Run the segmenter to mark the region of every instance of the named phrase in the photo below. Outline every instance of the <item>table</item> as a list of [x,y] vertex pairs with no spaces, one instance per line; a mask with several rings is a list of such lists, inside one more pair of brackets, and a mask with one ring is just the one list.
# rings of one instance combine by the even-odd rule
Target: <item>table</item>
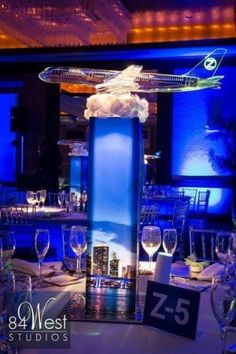
[[47,209],[46,215],[41,212],[37,213],[33,219],[29,220],[30,222],[26,223],[22,222],[12,223],[10,222],[1,226],[4,228],[14,232],[16,240],[16,248],[15,257],[30,260],[35,260],[37,259],[36,255],[34,251],[34,236],[36,228],[48,229],[50,234],[50,248],[45,260],[49,260],[53,261],[57,260],[61,260],[63,255],[62,232],[62,224],[65,224],[69,226],[76,225],[87,225],[87,214],[82,212],[78,213],[55,213],[55,215]]
[[[124,354],[128,353],[143,354],[195,354],[220,354],[220,336],[218,326],[212,314],[209,299],[210,290],[201,293],[200,309],[197,334],[196,339],[192,340],[157,329],[139,324],[100,323],[96,322],[71,322],[71,349],[60,349],[60,354],[69,353],[89,354],[93,353],[100,354]],[[57,353],[59,349],[22,349],[21,354],[41,354]],[[231,332],[229,335],[230,342],[236,342],[236,333]]]

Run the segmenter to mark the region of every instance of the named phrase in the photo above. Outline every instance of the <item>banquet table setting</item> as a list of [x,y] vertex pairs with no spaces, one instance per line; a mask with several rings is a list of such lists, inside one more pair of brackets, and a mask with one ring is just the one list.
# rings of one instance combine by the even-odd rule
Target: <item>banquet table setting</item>
[[[178,354],[191,353],[196,354],[200,352],[204,354],[213,353],[215,354],[220,353],[221,341],[217,322],[213,315],[210,302],[211,282],[194,280],[194,286],[191,280],[185,279],[185,284],[176,277],[177,280],[170,283],[176,286],[185,286],[196,291],[200,291],[200,303],[196,334],[196,339],[190,339],[156,328],[147,325],[143,325],[142,321],[130,322],[115,322],[79,320],[70,322],[70,327],[71,331],[70,338],[70,348],[59,350],[63,353],[74,353],[78,351],[83,354],[91,353],[96,347],[96,353],[126,353],[130,351],[138,353],[151,353],[170,354],[174,352]],[[84,294],[85,284],[84,279],[77,283],[63,286],[59,288],[61,292],[80,292]],[[58,349],[34,348],[28,349],[21,349],[20,353],[48,353],[54,352]],[[233,330],[229,331],[227,340],[228,346],[236,342],[236,328]],[[54,291],[58,291],[58,286],[52,284],[41,290]],[[178,265],[173,267],[173,274],[177,274],[175,272],[180,266]],[[64,306],[66,303],[60,300],[60,306]],[[234,353],[233,349],[226,353]],[[142,291],[141,295],[146,295]],[[37,296],[37,289],[35,289],[36,294]],[[58,312],[61,311],[59,306]]]
[[[128,275],[122,269],[122,277],[116,274],[118,261],[114,253],[110,262],[110,270],[116,280],[102,274],[88,277],[87,272],[89,261],[86,256],[87,246],[87,214],[82,211],[68,210],[59,206],[40,206],[34,210],[34,224],[29,226],[33,235],[33,247],[37,261],[18,258],[17,232],[22,228],[26,231],[26,225],[20,221],[21,214],[19,210],[28,212],[28,206],[16,205],[17,214],[8,214],[5,220],[9,227],[0,231],[0,254],[1,308],[0,325],[2,351],[12,350],[22,353],[55,353],[58,347],[48,346],[46,340],[42,347],[33,343],[29,348],[24,345],[11,346],[4,336],[4,326],[8,313],[4,312],[4,296],[9,293],[14,295],[17,288],[30,296],[33,306],[43,302],[47,305],[49,297],[55,297],[56,306],[49,306],[50,312],[58,321],[64,315],[68,321],[69,327],[67,347],[59,347],[62,353],[74,353],[78,351],[82,354],[90,353],[96,349],[96,353],[123,353],[134,352],[138,354],[143,352],[164,354],[173,353],[179,354],[196,353],[230,354],[236,352],[236,280],[235,276],[236,232],[222,232],[210,233],[212,242],[214,234],[214,255],[218,259],[199,260],[192,240],[190,249],[193,253],[186,258],[177,260],[173,258],[177,249],[178,239],[177,230],[171,225],[163,229],[157,225],[143,224],[140,233],[140,244],[146,256],[146,260],[138,259],[135,293],[132,282],[124,278],[132,278],[132,268],[127,268]],[[129,293],[135,294],[135,305],[133,317],[117,316],[120,304]],[[181,326],[184,320],[194,328],[190,337],[185,327],[177,332],[170,326],[171,321]],[[95,306],[87,317],[87,304],[92,293],[98,294]],[[95,247],[93,256],[99,264],[99,259],[104,259],[105,248]],[[110,301],[115,301],[115,307],[106,310],[106,298],[110,291],[116,294]],[[60,243],[61,247],[60,253],[49,262],[50,250]],[[156,301],[159,295],[171,300],[171,307]],[[152,321],[155,317],[161,319],[165,325]],[[149,306],[152,299],[156,300],[150,313]],[[157,293],[164,286],[165,295]],[[151,293],[152,285],[156,290]],[[164,313],[159,311],[162,305]],[[108,317],[102,314],[108,311]],[[218,297],[218,289],[222,290]],[[224,336],[225,342],[220,339]],[[201,242],[205,240],[202,235]],[[147,321],[148,316],[151,321]]]
[[[89,320],[82,318],[70,321],[70,341],[69,348],[59,350],[63,353],[73,353],[78,351],[83,354],[89,353],[96,348],[96,353],[125,353],[129,351],[139,353],[147,352],[151,354],[158,353],[190,353],[196,354],[200,351],[204,354],[212,353],[216,354],[221,352],[221,342],[219,328],[212,311],[211,304],[212,273],[222,272],[222,265],[218,264],[213,272],[209,272],[208,277],[196,279],[195,275],[191,277],[186,276],[189,272],[189,266],[185,262],[179,261],[171,265],[170,280],[171,286],[189,289],[200,293],[200,302],[195,339],[191,339],[187,338],[183,335],[178,335],[144,324],[141,318],[135,321],[103,321]],[[37,277],[37,264],[33,264],[22,260],[12,259],[12,264],[13,268],[16,273],[20,272],[26,274],[30,274],[32,278],[32,293],[35,301],[43,297],[47,298],[48,294],[59,294],[56,310],[56,317],[60,313],[67,304],[68,298],[65,294],[85,296],[85,276],[78,280],[70,281],[75,276],[66,274],[62,272],[60,262],[45,262],[43,265],[43,282],[39,288],[33,285]],[[139,274],[139,290],[137,298],[143,312],[146,292],[147,280],[153,280],[153,271],[149,275]],[[59,349],[31,347],[33,348],[18,348],[19,353],[47,353],[55,352]],[[228,331],[227,338],[227,345],[231,346],[236,343],[236,327],[232,328]],[[140,266],[141,274],[143,269],[147,269],[148,262],[141,262]],[[64,277],[64,283],[56,282],[54,279]],[[151,268],[154,272],[156,262],[152,262]],[[234,353],[235,348],[225,352],[226,353]]]

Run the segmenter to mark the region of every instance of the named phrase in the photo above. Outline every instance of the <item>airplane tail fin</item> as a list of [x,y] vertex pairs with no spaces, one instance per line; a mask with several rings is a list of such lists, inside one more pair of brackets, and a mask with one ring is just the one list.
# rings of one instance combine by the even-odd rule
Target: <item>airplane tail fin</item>
[[198,64],[185,74],[183,75],[186,76],[192,76],[202,78],[204,79],[209,78],[214,76],[217,70],[221,63],[221,62],[225,55],[227,51],[227,49],[219,48],[217,48],[201,60]]

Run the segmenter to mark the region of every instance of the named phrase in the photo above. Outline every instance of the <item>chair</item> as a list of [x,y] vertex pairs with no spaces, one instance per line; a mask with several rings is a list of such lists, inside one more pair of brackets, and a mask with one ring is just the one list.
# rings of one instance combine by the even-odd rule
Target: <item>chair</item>
[[197,229],[190,226],[189,229],[189,251],[190,255],[194,254],[196,257],[198,261],[204,261],[206,260],[211,261],[215,261],[217,258],[215,252],[215,239],[217,232],[216,230],[206,229]]
[[140,225],[141,227],[147,225],[153,225],[157,222],[158,216],[159,214],[156,206],[154,205],[143,205],[141,210],[140,217]]
[[215,244],[216,236],[219,233],[223,234],[222,233],[226,236],[231,237],[231,232],[229,231],[215,230],[216,229],[199,228],[189,227],[189,249],[190,255],[193,254],[195,255],[198,261],[208,261],[212,262],[219,261],[219,260],[216,254],[215,250],[216,242]]
[[207,213],[208,209],[210,194],[210,190],[205,190],[207,191],[198,191],[198,194],[196,208],[195,213],[204,215]]
[[177,202],[174,204],[174,208],[173,215],[171,219],[169,219],[169,224],[174,228],[177,230],[178,241],[177,248],[177,253],[179,253],[179,258],[182,259],[184,258],[184,252],[185,246],[184,238],[187,221],[188,217],[189,205],[189,199],[181,198],[179,198]]
[[182,188],[182,192],[183,191],[185,196],[189,196],[190,198],[189,210],[192,211],[196,210],[195,209],[197,197],[198,189],[192,188]]
[[195,208],[193,211],[191,208],[189,215],[189,222],[191,226],[205,229],[207,226],[207,217],[208,209],[210,194],[210,190],[206,190],[204,191],[198,191],[196,203]]

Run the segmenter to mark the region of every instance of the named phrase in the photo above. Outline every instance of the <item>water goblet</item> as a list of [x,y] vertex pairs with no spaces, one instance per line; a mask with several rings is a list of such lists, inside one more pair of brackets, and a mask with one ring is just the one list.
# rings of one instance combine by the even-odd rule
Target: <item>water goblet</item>
[[220,261],[224,266],[226,275],[228,275],[228,274],[230,267],[229,247],[229,236],[230,236],[228,232],[221,231],[217,233],[215,239],[215,251],[217,256]]
[[42,281],[42,267],[44,258],[49,248],[50,244],[50,237],[49,230],[47,229],[36,229],[34,241],[35,241],[35,250],[38,258],[39,266],[39,283],[43,282]]
[[217,275],[213,277],[212,282],[211,293],[210,297],[212,310],[215,317],[218,323],[220,329],[221,339],[221,353],[224,354],[226,353],[226,340],[227,332],[230,326],[236,319],[236,285],[234,279],[229,279],[226,275],[221,276]]
[[149,266],[151,270],[151,264],[153,259],[153,255],[157,252],[160,247],[161,243],[161,232],[160,227],[156,226],[144,226],[142,230],[141,241],[142,246],[144,250],[145,250],[149,257]]
[[177,230],[173,228],[167,228],[163,230],[163,246],[165,253],[167,253],[173,255],[176,249],[177,245]]
[[73,226],[71,227],[69,243],[77,258],[76,267],[76,275],[77,273],[80,278],[82,273],[81,268],[81,255],[85,252],[87,248],[86,233],[85,228],[84,228],[80,226]]

